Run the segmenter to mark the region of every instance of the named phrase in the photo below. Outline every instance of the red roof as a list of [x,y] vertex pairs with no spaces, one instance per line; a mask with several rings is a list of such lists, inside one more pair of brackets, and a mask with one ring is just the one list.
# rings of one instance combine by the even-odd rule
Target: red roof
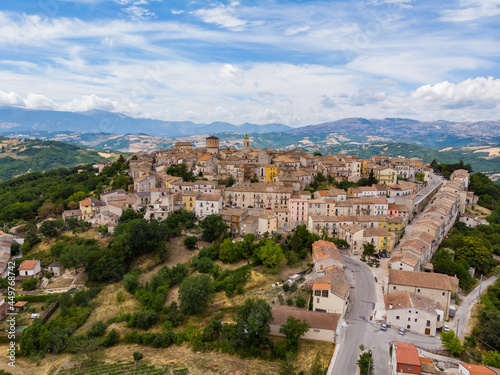
[[409,343],[399,342],[394,341],[394,347],[396,351],[396,360],[398,364],[412,365],[416,366],[420,366],[420,360],[419,356],[418,351],[414,345]]
[[33,270],[38,262],[40,261],[38,260],[26,260],[22,262],[19,267],[18,270]]

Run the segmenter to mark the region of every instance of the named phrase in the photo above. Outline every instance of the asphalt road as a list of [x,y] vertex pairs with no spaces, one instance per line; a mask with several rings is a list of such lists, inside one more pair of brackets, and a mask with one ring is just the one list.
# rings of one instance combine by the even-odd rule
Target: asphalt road
[[423,199],[433,190],[443,181],[442,177],[434,174],[433,179],[433,183],[425,188],[416,195],[414,200],[414,204],[417,205]]
[[[456,333],[459,338],[463,338],[464,334],[465,334],[469,318],[470,318],[470,311],[473,305],[477,300],[479,293],[479,285],[465,297],[460,306],[458,306],[455,319],[455,325],[454,329]],[[497,276],[495,276],[483,281],[481,287],[481,292],[483,291],[497,280]]]
[[362,343],[368,349],[372,350],[374,361],[374,375],[387,375],[389,371],[389,343],[393,341],[411,342],[418,347],[431,350],[441,348],[440,339],[408,333],[403,336],[398,334],[398,329],[390,328],[386,331],[380,331],[380,325],[370,321],[376,303],[375,282],[372,272],[364,263],[343,255],[343,260],[352,271],[355,277],[355,288],[350,290],[354,295],[354,301],[348,319],[347,326],[343,327],[339,339],[340,346],[337,359],[332,370],[328,375],[349,375],[355,373],[360,352],[359,347]]

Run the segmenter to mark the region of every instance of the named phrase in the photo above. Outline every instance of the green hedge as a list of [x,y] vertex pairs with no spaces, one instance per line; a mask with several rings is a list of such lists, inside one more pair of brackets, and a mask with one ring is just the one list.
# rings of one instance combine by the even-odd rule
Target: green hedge
[[49,299],[54,297],[55,296],[59,296],[62,294],[60,293],[54,293],[56,294],[38,295],[16,295],[14,299],[16,303],[17,302],[19,301],[38,302],[45,302]]

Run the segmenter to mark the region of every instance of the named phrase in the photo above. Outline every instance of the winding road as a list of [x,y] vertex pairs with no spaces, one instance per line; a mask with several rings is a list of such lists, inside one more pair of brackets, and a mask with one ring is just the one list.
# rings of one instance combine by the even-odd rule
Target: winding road
[[[467,295],[462,302],[460,306],[458,306],[455,321],[455,325],[454,329],[458,337],[462,339],[465,334],[468,323],[470,317],[470,313],[473,305],[477,300],[478,296],[480,292],[480,287],[478,286]],[[481,287],[481,293],[485,290],[497,280],[497,276],[495,276],[483,281]]]
[[355,286],[351,291],[354,296],[354,301],[348,319],[347,326],[342,328],[338,341],[339,351],[333,367],[329,370],[328,375],[342,375],[353,374],[357,366],[357,362],[360,352],[359,348],[361,344],[372,351],[374,360],[374,375],[388,375],[390,359],[389,352],[389,343],[395,341],[410,342],[421,348],[432,350],[441,348],[441,343],[439,337],[431,337],[414,334],[408,332],[403,336],[399,335],[397,329],[389,327],[387,331],[380,331],[380,325],[370,321],[376,303],[375,284],[374,276],[367,265],[355,259],[343,255],[343,260],[353,273]]

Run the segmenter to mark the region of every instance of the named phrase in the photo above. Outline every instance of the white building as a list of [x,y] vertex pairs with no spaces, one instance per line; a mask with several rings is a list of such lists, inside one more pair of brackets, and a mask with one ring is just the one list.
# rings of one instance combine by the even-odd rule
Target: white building
[[385,295],[384,299],[386,311],[386,321],[388,325],[398,328],[402,328],[420,334],[430,336],[435,336],[437,328],[441,328],[443,324],[444,312],[444,308],[437,302],[423,296],[407,292],[403,292]]
[[33,276],[41,272],[41,265],[40,260],[24,260],[20,265],[18,269],[19,271],[19,275],[22,276]]
[[223,200],[221,195],[209,194],[204,194],[197,198],[196,203],[196,216],[200,219],[212,214],[218,214],[222,210],[223,206]]

